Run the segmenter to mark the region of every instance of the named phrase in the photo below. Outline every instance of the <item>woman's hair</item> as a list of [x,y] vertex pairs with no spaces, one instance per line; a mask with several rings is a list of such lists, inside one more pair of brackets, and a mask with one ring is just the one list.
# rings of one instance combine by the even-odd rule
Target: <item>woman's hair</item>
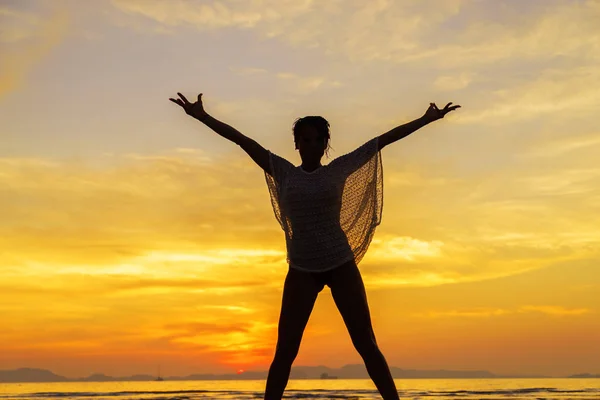
[[328,158],[329,157],[328,152],[331,147],[329,143],[330,141],[330,132],[329,128],[330,126],[327,120],[320,116],[307,116],[299,118],[294,121],[293,128],[294,141],[297,142],[298,136],[300,129],[304,126],[311,126],[315,128],[319,134],[319,137],[325,139],[325,146],[326,144],[325,153]]

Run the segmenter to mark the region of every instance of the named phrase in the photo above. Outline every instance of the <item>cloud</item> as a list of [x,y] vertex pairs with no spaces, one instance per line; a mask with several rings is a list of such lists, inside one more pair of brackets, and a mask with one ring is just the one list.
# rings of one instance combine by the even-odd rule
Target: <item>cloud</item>
[[[569,275],[568,267],[599,258],[598,235],[600,199],[595,136],[597,39],[592,2],[565,8],[563,2],[511,6],[492,2],[349,1],[305,2],[263,1],[233,2],[157,2],[114,1],[122,21],[156,33],[184,34],[190,41],[176,40],[182,46],[213,37],[209,30],[223,29],[218,35],[226,45],[233,30],[241,30],[250,45],[261,50],[258,62],[246,59],[242,67],[191,61],[216,81],[223,69],[231,81],[232,97],[227,101],[205,99],[208,110],[224,117],[247,120],[256,133],[294,160],[290,122],[302,111],[327,110],[334,127],[334,145],[339,155],[382,127],[409,118],[410,102],[420,102],[431,90],[461,93],[465,113],[451,116],[450,121],[384,152],[385,205],[383,221],[360,268],[374,299],[396,314],[403,304],[431,308],[430,318],[494,318],[508,316],[593,316],[593,303],[580,301],[590,308],[529,305],[519,308],[470,308],[459,298],[420,296],[416,293],[477,293],[505,281],[468,285],[459,283],[487,281],[544,268],[564,274],[566,286],[584,278]],[[239,364],[269,361],[276,338],[276,323],[286,269],[284,237],[273,216],[262,172],[238,149],[229,157],[188,147],[154,154],[107,154],[101,169],[82,162],[41,158],[0,158],[0,270],[2,274],[0,312],[13,328],[1,333],[2,341],[34,354],[35,349],[142,356],[180,354],[188,369],[196,362]],[[13,13],[4,17],[19,21],[20,31],[2,23],[3,49],[38,41],[37,22]],[[334,319],[335,304],[327,296],[322,310],[321,346],[339,343]],[[28,154],[34,154],[32,134],[14,125]],[[238,80],[268,91],[253,91],[253,97],[240,99]],[[524,275],[510,282],[529,282],[524,295],[539,298],[530,276]],[[118,29],[103,37],[122,39],[124,32]],[[568,36],[551,31],[563,22]],[[277,68],[263,63],[277,54]],[[166,40],[148,41],[159,50]],[[38,328],[42,316],[48,329],[40,333]],[[579,118],[591,123],[587,128],[577,124]],[[106,29],[95,20],[90,29]],[[270,96],[272,87],[286,95]],[[593,300],[592,289],[581,294]],[[319,332],[308,326],[309,337]],[[400,295],[415,293],[404,302]],[[118,139],[107,148],[124,144]],[[389,293],[400,294],[390,303]]]
[[600,73],[596,67],[591,65],[585,65],[577,67],[560,69],[543,69],[534,79],[527,81],[518,80],[512,84],[486,94],[478,104],[474,104],[468,113],[458,113],[455,119],[457,123],[461,123],[512,124],[541,117],[563,119],[565,115],[573,118],[591,115],[600,101],[600,95],[595,87],[600,84]]
[[434,88],[441,91],[453,91],[463,89],[469,86],[473,79],[471,75],[467,73],[463,73],[456,75],[446,75],[438,76],[433,83]]
[[[593,153],[588,159],[579,158],[551,162],[523,159],[519,162],[496,162],[495,168],[482,172],[477,170],[478,163],[472,163],[466,158],[464,170],[450,164],[421,161],[412,163],[405,160],[397,168],[391,159],[384,175],[386,189],[383,221],[363,262],[364,279],[373,287],[416,286],[422,287],[501,278],[580,259],[593,259],[599,257],[597,242],[598,209],[600,202],[600,171],[595,168]],[[537,145],[528,141],[526,147]]]
[[20,11],[15,9],[7,8],[0,6],[0,19],[3,23],[0,27],[0,44],[12,43],[31,38],[35,34],[36,26],[40,24],[40,19],[37,15]]
[[373,239],[370,250],[370,254],[375,258],[379,260],[394,259],[401,259],[409,261],[422,257],[427,258],[431,257],[438,258],[442,255],[441,249],[444,243],[437,241],[427,242],[408,237],[380,237]]
[[440,318],[444,317],[453,318],[486,318],[510,314],[514,312],[506,309],[492,308],[474,308],[476,309],[464,310],[434,311],[432,311],[421,313],[415,313],[411,315],[417,317],[432,318]]
[[170,342],[182,344],[192,344],[215,343],[208,349],[207,353],[217,353],[222,364],[236,366],[255,365],[259,363],[267,363],[272,356],[273,348],[272,337],[276,330],[276,324],[263,322],[255,320],[251,321],[242,321],[238,320],[227,323],[217,320],[211,323],[203,321],[182,322],[166,324],[161,327],[170,333],[161,336]]
[[[184,358],[191,353],[218,366],[266,365],[272,357],[282,285],[286,270],[283,235],[273,218],[263,177],[245,157],[218,156],[189,148],[155,155],[112,155],[113,164],[100,168],[64,160],[7,158],[0,160],[0,219],[0,246],[3,250],[0,313],[23,333],[2,333],[4,342],[20,349],[20,353],[59,350],[65,355],[80,351],[140,355],[143,348],[153,354],[168,354],[190,366],[196,365]],[[514,179],[514,171],[505,170],[482,182],[439,164],[407,165],[402,173],[393,174],[396,184],[387,186],[385,219],[360,267],[368,290],[415,287],[420,288],[493,279],[583,258],[598,259],[597,236],[597,225],[589,213],[564,215],[577,196],[564,203],[559,198],[534,197],[541,192],[528,181]],[[594,309],[531,305],[520,308],[461,308],[447,303],[447,309],[424,311],[423,318],[491,318],[509,315],[589,316]],[[552,175],[554,170],[540,169],[522,173],[523,178]],[[34,330],[43,314],[49,328],[41,334]],[[576,211],[594,210],[594,203],[581,203]],[[327,332],[318,339],[326,342],[333,336]],[[79,330],[82,323],[100,329]],[[333,329],[328,321],[321,333]]]
[[[600,30],[597,25],[600,10],[596,2],[559,1],[529,5],[471,1],[412,1],[395,2],[387,1],[329,1],[316,7],[314,2],[261,1],[237,2],[176,2],[173,7],[165,7],[162,3],[131,0],[118,0],[113,3],[116,9],[159,26],[190,28],[204,32],[210,29],[250,29],[260,38],[267,38],[283,42],[291,53],[299,48],[311,50],[305,54],[310,57],[316,49],[323,57],[317,74],[312,66],[307,73],[280,71],[267,74],[263,68],[241,68],[236,73],[245,75],[275,77],[282,89],[297,95],[334,88],[339,102],[352,102],[357,90],[366,98],[373,89],[370,102],[373,109],[386,110],[400,102],[398,92],[417,89],[422,93],[453,92],[457,94],[455,101],[464,107],[451,118],[456,124],[502,126],[547,118],[562,120],[583,116],[591,118],[599,99],[597,90],[600,77],[596,67],[600,51]],[[358,74],[376,76],[368,84],[356,78]],[[376,111],[370,111],[379,124],[384,118]],[[394,76],[395,87],[385,84]]]
[[[523,8],[516,3],[512,4],[458,0],[441,2],[431,1],[414,1],[392,2],[384,0],[367,2],[359,1],[329,1],[316,7],[314,1],[263,1],[203,3],[178,1],[168,6],[158,1],[114,0],[113,5],[123,12],[144,17],[166,26],[188,26],[200,30],[230,28],[252,29],[266,37],[280,39],[293,46],[322,49],[325,53],[341,55],[355,62],[380,62],[434,64],[442,68],[452,68],[494,63],[515,58],[528,60],[560,56],[577,56],[588,57],[598,50],[599,32],[595,22],[600,14],[600,7],[592,1],[574,3],[566,1]],[[453,28],[453,35],[443,34],[450,23]],[[514,18],[525,13],[528,18]]]
[[289,18],[307,11],[311,5],[313,1],[258,1],[240,2],[194,2],[175,0],[168,4],[158,0],[112,0],[113,6],[126,13],[140,15],[168,26],[188,25],[200,30],[231,27],[246,28],[251,28],[261,23],[280,20],[284,18]]
[[[432,62],[443,68],[452,68],[485,65],[501,62],[544,60],[556,57],[576,57],[587,58],[597,56],[599,31],[594,21],[599,17],[600,11],[594,2],[571,3],[567,1],[534,10],[526,19],[513,18],[496,21],[469,13],[470,7],[463,7],[464,16],[470,22],[452,36],[435,44],[430,49],[423,45],[416,51],[400,55],[396,60],[405,63],[421,63]],[[490,7],[488,11],[492,12],[497,7],[505,7],[505,4],[480,3]],[[510,9],[514,13],[507,13],[507,17],[522,11],[519,4],[514,3],[515,8]]]
[[540,175],[520,178],[516,179],[525,186],[528,186],[539,193],[547,193],[560,195],[564,195],[578,193],[597,193],[597,185],[600,180],[600,168],[575,168],[567,170],[561,171],[557,174]]
[[[303,72],[284,70],[267,72],[264,67],[231,67],[234,73],[256,79],[275,78],[279,88],[294,95],[303,95],[335,89],[336,103],[350,102],[357,108],[356,92],[369,99],[372,111],[354,117],[356,125],[360,118],[371,118],[369,128],[379,127],[393,105],[398,109],[405,106],[399,93],[418,89],[424,98],[435,92],[456,93],[456,98],[448,99],[462,105],[463,109],[452,116],[452,122],[460,125],[513,126],[543,118],[559,121],[582,117],[592,119],[599,99],[596,88],[600,83],[597,65],[600,52],[600,30],[596,23],[600,16],[600,10],[596,2],[555,1],[544,5],[469,1],[408,1],[399,2],[383,1],[329,1],[316,7],[314,2],[263,1],[235,2],[174,2],[173,7],[165,7],[162,3],[130,0],[113,1],[115,8],[128,16],[170,28],[197,29],[201,34],[210,29],[251,29],[265,50],[269,48],[262,38],[283,42],[287,51],[307,50],[306,57],[311,57],[316,50],[323,56],[316,69],[313,64],[294,63]],[[329,108],[329,96],[323,95],[323,108]],[[364,82],[356,76],[375,76]],[[270,110],[277,106],[265,104],[265,109]],[[294,102],[290,99],[285,99],[286,107]],[[498,131],[487,133],[496,137]],[[392,78],[395,86],[387,84]]]
[[[372,288],[413,287],[429,287],[450,284],[485,281],[521,274],[533,270],[550,267],[561,261],[575,260],[584,257],[592,257],[598,252],[591,254],[584,249],[585,245],[560,245],[560,240],[551,235],[522,235],[518,234],[492,235],[476,235],[445,222],[449,232],[426,230],[422,231],[427,235],[436,234],[445,241],[437,240],[430,242],[406,238],[397,239],[385,232],[380,231],[376,236],[382,242],[374,242],[361,264],[365,282]],[[386,242],[397,243],[394,245],[385,245]]]
[[575,308],[571,309],[560,306],[524,306],[514,309],[490,308],[478,308],[458,310],[438,311],[433,311],[411,314],[415,317],[430,318],[486,318],[509,315],[539,312],[551,316],[577,316],[591,313],[595,311],[588,308]]
[[0,50],[3,54],[0,64],[0,97],[18,88],[25,80],[29,71],[48,55],[53,49],[59,45],[65,36],[68,28],[69,16],[65,8],[57,5],[49,17],[41,14],[37,14],[4,7],[0,8]]
[[525,313],[532,312],[536,312],[552,316],[577,316],[587,314],[594,312],[595,311],[588,308],[576,308],[570,309],[565,307],[559,306],[523,306],[517,311]]
[[[252,282],[250,271],[258,269],[269,276],[285,265],[285,246],[282,233],[272,215],[263,176],[246,157],[214,157],[193,148],[156,155],[136,155],[114,156],[111,167],[101,169],[55,160],[7,158],[0,160],[0,184],[5,188],[0,201],[0,215],[3,219],[1,246],[11,250],[3,255],[3,272],[10,277],[75,275],[168,278],[194,281],[197,273],[208,274],[222,286],[199,285],[187,292],[239,293],[252,288],[250,283],[237,286],[235,282]],[[401,173],[389,168],[384,219],[364,260],[365,280],[376,287],[405,286],[428,286],[493,279],[549,266],[556,262],[591,257],[596,233],[594,223],[597,207],[593,189],[600,172],[592,168],[577,168],[555,171],[543,166],[515,175],[510,169],[483,181],[462,178],[444,165],[415,166],[407,163]],[[114,296],[168,293],[179,288],[141,280],[139,286],[115,292]],[[265,289],[276,290],[280,282],[265,281]],[[562,198],[566,194],[579,197]]]
[[[249,160],[244,160],[244,167],[236,168],[237,161],[208,163],[196,154],[184,154],[156,157],[128,157],[119,161],[122,165],[113,169],[97,170],[85,165],[76,166],[57,162],[22,159],[3,159],[0,163],[0,179],[6,191],[2,199],[3,230],[11,229],[12,234],[2,240],[11,248],[31,249],[26,251],[28,261],[42,260],[46,263],[84,264],[125,263],[131,261],[156,264],[189,262],[214,264],[220,259],[226,258],[234,264],[244,260],[248,261],[258,254],[265,260],[281,259],[278,227],[270,209],[262,175],[247,167]],[[240,241],[246,244],[244,248],[235,248]],[[170,254],[160,253],[169,247]],[[24,203],[25,197],[32,200]]]
[[[44,285],[30,280],[21,280],[9,276],[1,286],[5,294],[13,296],[32,297],[44,296],[48,298],[53,298],[60,303],[67,297],[73,298],[90,296],[88,300],[103,298],[107,307],[111,304],[118,304],[121,297],[136,297],[140,304],[150,300],[157,293],[163,293],[177,297],[191,296],[208,298],[212,295],[228,296],[232,293],[249,292],[260,290],[271,290],[270,285],[265,283],[268,273],[259,279],[255,279],[250,276],[243,277],[241,273],[232,275],[231,271],[222,273],[211,273],[209,278],[200,278],[196,276],[180,276],[174,267],[172,277],[159,278],[153,277],[149,274],[132,274],[128,276],[112,275],[108,273],[103,275],[91,276],[84,271],[77,273],[54,275],[38,274],[44,277]],[[234,314],[244,311],[250,312],[248,307],[235,307],[221,309],[221,315]],[[212,309],[223,308],[220,303],[207,302],[202,305]]]
[[169,330],[182,331],[178,335],[179,337],[194,336],[200,333],[222,334],[225,333],[249,333],[252,324],[248,322],[240,322],[236,324],[212,324],[200,321],[196,322],[182,322],[166,324],[165,323],[164,328]]
[[239,75],[246,76],[255,75],[259,75],[264,74],[269,72],[265,69],[264,68],[242,67],[230,67],[229,69],[233,72]]
[[253,308],[245,306],[229,305],[203,305],[202,308],[205,309],[209,309],[222,310],[228,312],[239,314],[253,314],[257,312],[257,310]]
[[536,158],[541,157],[545,158],[565,156],[569,156],[573,152],[588,150],[595,152],[599,151],[596,147],[600,146],[600,132],[592,132],[594,133],[574,134],[570,133],[565,136],[546,138],[540,140],[533,144],[530,149],[525,150],[518,156],[525,158]]
[[325,76],[320,76],[316,75],[310,76],[305,76],[290,72],[271,72],[262,68],[243,67],[239,68],[235,67],[228,68],[236,74],[242,76],[265,76],[273,80],[283,89],[296,94],[307,94],[323,88],[337,88],[344,85],[339,80],[331,79]]
[[302,76],[292,73],[282,73],[275,74],[280,82],[282,82],[292,90],[299,93],[306,94],[325,87],[339,87],[343,85],[339,80],[330,80],[322,76]]

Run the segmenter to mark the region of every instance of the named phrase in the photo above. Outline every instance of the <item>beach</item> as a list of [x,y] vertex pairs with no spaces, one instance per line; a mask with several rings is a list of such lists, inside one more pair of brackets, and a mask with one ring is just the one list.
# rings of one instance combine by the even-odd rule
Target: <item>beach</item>
[[[116,399],[122,400],[145,399],[171,399],[184,400],[207,399],[261,399],[264,392],[264,379],[250,381],[177,381],[147,382],[98,382],[38,383],[0,383],[0,399],[28,400],[39,399]],[[413,379],[395,380],[401,399],[509,399],[513,400],[530,399],[562,400],[569,399],[600,399],[600,379],[587,379],[554,378],[550,379]],[[364,400],[381,398],[370,380],[356,379],[337,379],[335,380],[290,380],[283,398],[292,399],[357,399]]]

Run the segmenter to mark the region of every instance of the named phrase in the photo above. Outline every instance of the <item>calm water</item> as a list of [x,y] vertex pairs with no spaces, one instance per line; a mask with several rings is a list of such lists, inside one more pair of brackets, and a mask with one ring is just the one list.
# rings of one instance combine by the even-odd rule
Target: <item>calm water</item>
[[[207,399],[261,399],[265,383],[263,379],[259,381],[174,381],[152,382],[54,383],[0,383],[0,400],[9,399],[89,399],[112,399],[117,400],[140,399],[173,399],[184,400]],[[600,399],[600,379],[413,379],[409,380],[396,380],[401,399],[454,399],[509,399],[513,400],[526,399]],[[289,399],[380,399],[371,380],[341,380],[291,380],[283,397]]]

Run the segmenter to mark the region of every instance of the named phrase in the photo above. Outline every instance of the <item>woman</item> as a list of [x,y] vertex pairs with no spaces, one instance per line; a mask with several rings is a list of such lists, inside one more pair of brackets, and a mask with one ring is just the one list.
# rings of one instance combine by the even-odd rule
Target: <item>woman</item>
[[220,135],[239,145],[264,171],[275,215],[285,234],[289,269],[285,279],[275,355],[268,374],[265,395],[266,400],[281,399],[288,380],[292,364],[298,352],[302,336],[318,294],[326,285],[330,287],[334,301],[340,312],[356,349],[363,359],[369,375],[384,399],[398,399],[398,394],[386,361],[378,347],[373,330],[364,285],[357,265],[364,255],[372,239],[375,228],[381,221],[383,190],[380,149],[408,135],[427,124],[443,117],[460,106],[449,103],[441,110],[432,102],[423,116],[370,140],[355,150],[335,159],[324,167],[320,160],[329,147],[329,123],[322,117],[312,116],[297,119],[293,127],[294,141],[303,163],[298,167],[267,150],[232,127],[210,116],[203,108],[201,93],[193,104],[178,92],[179,98],[170,100],[183,108],[187,114],[199,120]]

